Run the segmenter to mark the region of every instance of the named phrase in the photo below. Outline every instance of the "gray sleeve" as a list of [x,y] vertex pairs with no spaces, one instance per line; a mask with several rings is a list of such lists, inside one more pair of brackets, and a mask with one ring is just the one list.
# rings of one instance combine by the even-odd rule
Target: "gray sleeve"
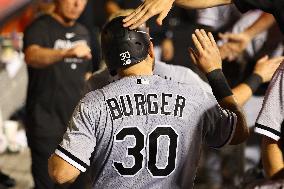
[[90,160],[91,154],[96,146],[95,129],[95,124],[98,119],[99,109],[100,105],[98,101],[95,96],[89,93],[82,99],[76,108],[73,114],[68,127],[63,137],[62,141],[56,149],[55,153],[67,162],[75,167],[82,172],[85,172],[87,168],[90,164]]
[[217,102],[215,98],[212,103],[208,103],[214,106],[208,107],[208,108],[205,112],[203,123],[203,134],[207,145],[213,148],[220,148],[230,143],[231,140],[235,131],[235,129],[237,121],[237,116],[232,112],[228,110],[221,108]]
[[260,112],[256,121],[256,123],[255,132],[264,135],[273,139],[277,141],[280,139],[281,133],[281,125],[283,121],[284,115],[284,98],[283,100],[284,94],[284,61],[279,67],[275,73],[266,92],[261,111]]

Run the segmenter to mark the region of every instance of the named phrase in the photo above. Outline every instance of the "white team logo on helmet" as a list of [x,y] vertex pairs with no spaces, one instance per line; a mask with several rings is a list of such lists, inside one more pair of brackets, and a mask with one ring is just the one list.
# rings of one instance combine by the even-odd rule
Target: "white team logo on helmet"
[[122,53],[119,55],[121,59],[122,62],[123,60],[123,65],[127,65],[131,64],[131,61],[130,56],[131,58],[129,51],[125,51],[127,52]]

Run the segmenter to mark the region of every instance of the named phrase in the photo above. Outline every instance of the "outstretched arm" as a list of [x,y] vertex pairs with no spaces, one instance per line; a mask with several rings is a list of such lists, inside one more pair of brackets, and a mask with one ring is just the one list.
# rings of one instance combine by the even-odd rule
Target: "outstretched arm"
[[64,59],[65,58],[69,58],[73,57],[85,59],[91,59],[91,54],[90,49],[87,45],[83,43],[84,44],[79,44],[74,47],[70,49],[54,49],[42,47],[38,45],[31,45],[25,49],[25,60],[27,64],[28,65],[32,67],[39,68],[43,68],[52,64],[54,64]]
[[222,56],[222,60],[228,58],[230,62],[231,61],[235,59],[246,49],[248,45],[251,41],[253,39],[259,34],[270,28],[275,22],[274,16],[268,13],[262,13],[262,15],[250,26],[240,33],[230,33],[220,34],[220,38],[224,40],[227,40],[228,42],[221,46],[220,49]]
[[218,101],[221,107],[230,111],[234,113],[237,117],[237,122],[235,131],[233,137],[230,144],[237,144],[241,143],[245,141],[249,135],[249,131],[246,122],[245,117],[240,107],[236,101],[234,96],[230,89],[224,76],[222,72],[222,62],[218,47],[211,33],[206,34],[205,30],[196,30],[192,37],[195,46],[197,50],[195,52],[192,48],[190,54],[192,59],[197,65],[206,75],[212,88],[213,93]]
[[158,25],[162,25],[163,20],[167,15],[174,3],[178,6],[179,6],[190,9],[205,8],[222,5],[229,4],[233,1],[231,0],[145,0],[144,2],[129,15],[124,19],[125,25],[124,23],[124,27],[130,27],[130,29],[134,29],[141,25],[143,23],[147,21],[147,20],[155,15],[159,15],[156,21]]
[[245,81],[234,88],[232,90],[237,102],[241,106],[243,106],[249,99],[262,83],[265,83],[270,81],[274,73],[279,66],[283,60],[282,56],[269,59],[268,56],[264,56],[264,57],[258,60],[254,68],[252,75],[248,77]]

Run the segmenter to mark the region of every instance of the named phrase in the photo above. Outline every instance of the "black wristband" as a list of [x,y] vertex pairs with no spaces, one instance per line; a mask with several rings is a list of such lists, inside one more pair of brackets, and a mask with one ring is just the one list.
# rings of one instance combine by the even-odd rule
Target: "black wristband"
[[258,88],[263,82],[262,77],[257,74],[253,73],[252,75],[247,78],[244,82],[246,84],[251,88],[253,94],[254,93],[255,93]]
[[229,85],[228,84],[226,79],[221,69],[216,69],[206,75],[213,92],[213,93],[217,100],[220,100],[228,96],[229,96],[233,95],[232,91]]

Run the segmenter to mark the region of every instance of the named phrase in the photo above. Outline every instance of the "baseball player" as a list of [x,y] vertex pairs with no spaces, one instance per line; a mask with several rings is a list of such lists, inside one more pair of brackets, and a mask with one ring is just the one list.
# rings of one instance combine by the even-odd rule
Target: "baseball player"
[[283,81],[284,61],[279,67],[275,73],[266,92],[266,95],[262,105],[262,108],[257,118],[255,132],[262,135],[262,157],[263,165],[267,178],[279,178],[283,179],[284,174],[283,155],[283,151],[284,147],[283,142],[283,122],[284,118],[283,105],[284,107],[283,99],[284,93],[283,89],[284,79]]
[[214,94],[220,103],[220,106],[212,94],[205,92],[196,83],[191,85],[179,83],[153,75],[153,66],[154,62],[153,47],[150,41],[149,35],[139,30],[131,30],[122,26],[123,16],[114,19],[103,28],[102,35],[102,49],[105,61],[111,74],[117,74],[122,78],[100,89],[88,93],[80,102],[75,110],[69,126],[59,146],[49,160],[49,174],[54,181],[60,183],[66,183],[74,181],[79,174],[89,169],[92,176],[92,184],[93,188],[188,188],[192,188],[201,148],[203,141],[213,148],[219,148],[227,144],[238,144],[244,141],[248,135],[248,129],[243,115],[238,106],[221,70],[221,58],[216,44],[211,34],[207,35],[204,30],[197,30],[193,37],[197,51],[192,52],[192,56],[207,76]]

